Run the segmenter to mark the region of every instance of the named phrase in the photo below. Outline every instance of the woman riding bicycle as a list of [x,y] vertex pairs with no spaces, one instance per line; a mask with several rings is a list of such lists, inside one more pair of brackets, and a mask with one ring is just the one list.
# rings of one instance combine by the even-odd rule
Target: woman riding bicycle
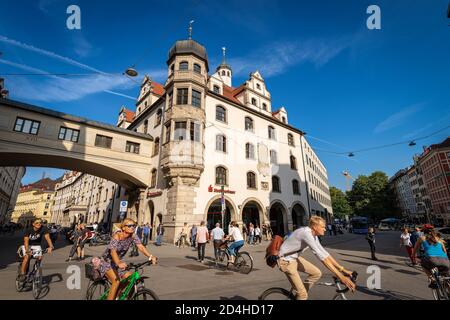
[[228,247],[228,251],[230,255],[230,263],[234,265],[234,261],[236,254],[239,250],[244,244],[244,242],[243,237],[236,221],[232,221],[230,224],[229,233],[227,237],[225,237],[225,240],[231,240],[231,238],[234,242]]
[[[100,272],[102,277],[106,277],[110,281],[111,285],[107,300],[114,300],[116,297],[119,290],[121,280],[129,277],[132,273],[127,270],[127,264],[122,259],[134,242],[139,250],[152,261],[153,264],[156,264],[157,258],[149,253],[138,237],[134,233],[136,227],[136,223],[133,219],[125,218],[120,227],[121,230],[116,232],[113,236],[106,250],[102,256],[102,260],[100,264]],[[122,286],[126,286],[125,282]]]
[[448,273],[450,266],[449,261],[445,247],[443,241],[438,237],[437,233],[431,225],[425,225],[423,228],[424,236],[420,237],[417,241],[414,248],[413,252],[413,256],[423,248],[423,254],[421,257],[421,265],[424,271],[427,275],[431,281],[429,287],[431,288],[435,288],[437,284],[435,282],[434,278],[432,277],[431,270],[436,267],[441,273],[446,274]]

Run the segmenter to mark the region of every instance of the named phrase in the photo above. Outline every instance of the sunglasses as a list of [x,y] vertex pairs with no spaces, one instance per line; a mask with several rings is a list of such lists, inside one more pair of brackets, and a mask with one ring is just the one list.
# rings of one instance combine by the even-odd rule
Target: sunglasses
[[134,228],[137,226],[134,224],[128,224],[130,225],[125,225],[126,227],[130,228]]

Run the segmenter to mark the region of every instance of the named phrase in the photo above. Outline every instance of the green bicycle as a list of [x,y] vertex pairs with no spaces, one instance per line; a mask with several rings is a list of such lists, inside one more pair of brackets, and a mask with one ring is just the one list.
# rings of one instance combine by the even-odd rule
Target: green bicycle
[[[117,296],[116,300],[159,300],[158,296],[152,290],[145,288],[144,280],[150,278],[148,277],[142,276],[143,267],[151,264],[151,261],[146,261],[140,264],[136,264],[130,263],[128,268],[136,270],[127,278],[121,280],[121,283],[129,282],[124,290]],[[99,277],[98,271],[94,269],[92,264],[86,264],[85,269],[86,277],[90,280],[86,294],[86,300],[106,300],[109,293],[110,285],[109,280]]]

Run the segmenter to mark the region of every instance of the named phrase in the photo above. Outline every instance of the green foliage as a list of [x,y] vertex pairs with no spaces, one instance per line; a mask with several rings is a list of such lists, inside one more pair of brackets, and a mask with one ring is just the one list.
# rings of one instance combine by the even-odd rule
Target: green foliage
[[344,218],[345,216],[346,215],[351,216],[353,211],[352,208],[349,204],[346,196],[341,190],[331,186],[330,190],[333,212],[334,216],[340,218]]

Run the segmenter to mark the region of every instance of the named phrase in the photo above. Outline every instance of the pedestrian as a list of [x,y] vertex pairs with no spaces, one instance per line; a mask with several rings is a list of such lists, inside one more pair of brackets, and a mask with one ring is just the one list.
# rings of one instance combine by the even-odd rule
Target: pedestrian
[[408,228],[405,227],[400,237],[400,247],[404,246],[405,247],[409,258],[410,258],[412,265],[416,265],[416,261],[414,256],[413,255],[413,250],[414,246],[412,244],[411,239],[410,241],[411,236],[409,232]]
[[161,246],[162,237],[163,237],[165,229],[164,228],[163,223],[160,223],[157,228],[156,233],[157,231],[157,237],[155,245],[160,246]]
[[183,248],[186,246],[187,240],[187,231],[188,227],[186,222],[185,221],[184,225],[181,230],[178,242],[178,248],[182,248],[181,247],[182,244]]
[[268,241],[272,241],[273,236],[273,232],[271,227],[269,223],[267,225],[267,231]]
[[246,225],[245,222],[244,222],[242,226],[242,230],[243,240],[246,241],[247,241],[248,234],[248,230]]
[[254,227],[252,223],[250,223],[248,230],[248,244],[254,244],[254,237],[255,233],[254,231]]
[[220,223],[216,223],[215,227],[211,232],[210,237],[213,241],[214,249],[215,262],[217,263],[218,259],[219,248],[222,243],[223,243],[223,239],[225,235],[223,230],[224,229],[220,228]]
[[[142,231],[142,224],[141,226],[135,227],[134,230],[134,237],[140,239],[138,240],[142,240],[142,235],[141,237]],[[134,242],[131,245],[132,251],[131,249],[130,256],[131,257],[135,257],[139,256],[139,254],[137,246]]]
[[415,231],[411,234],[410,240],[413,246],[414,247],[418,239],[424,236],[424,233],[422,232],[420,227],[415,227]]
[[332,224],[332,231],[334,236],[338,235],[337,234],[337,229],[336,224]]
[[198,254],[198,261],[202,263],[204,263],[205,250],[206,244],[209,240],[209,234],[208,230],[205,225],[205,221],[201,221],[200,225],[201,226],[197,228],[196,238]]
[[142,243],[144,246],[147,246],[149,238],[150,232],[150,228],[148,222],[147,224],[143,226],[142,235],[143,233],[142,240],[143,240]]
[[260,225],[256,225],[255,232],[255,244],[259,242],[260,245],[261,243],[261,230],[259,226]]
[[148,240],[152,240],[152,232],[153,228],[152,224],[148,223],[147,225],[149,229],[149,233]]
[[326,226],[328,227],[328,231],[330,236],[332,235],[332,226],[333,225],[329,224]]
[[80,225],[75,225],[69,238],[70,241],[73,241],[73,245],[69,253],[69,256],[66,262],[70,262],[77,251],[79,244],[80,237],[82,232],[81,233]]
[[98,225],[99,227],[98,222],[94,222],[92,225],[94,233],[95,232],[97,232],[98,227]]
[[375,244],[375,235],[374,230],[372,227],[368,229],[368,233],[366,237],[367,242],[368,241],[371,251],[372,260],[378,260],[375,255],[376,251]]
[[191,238],[191,245],[194,249],[196,246],[196,241],[197,227],[194,223],[193,226],[192,226],[190,234]]

